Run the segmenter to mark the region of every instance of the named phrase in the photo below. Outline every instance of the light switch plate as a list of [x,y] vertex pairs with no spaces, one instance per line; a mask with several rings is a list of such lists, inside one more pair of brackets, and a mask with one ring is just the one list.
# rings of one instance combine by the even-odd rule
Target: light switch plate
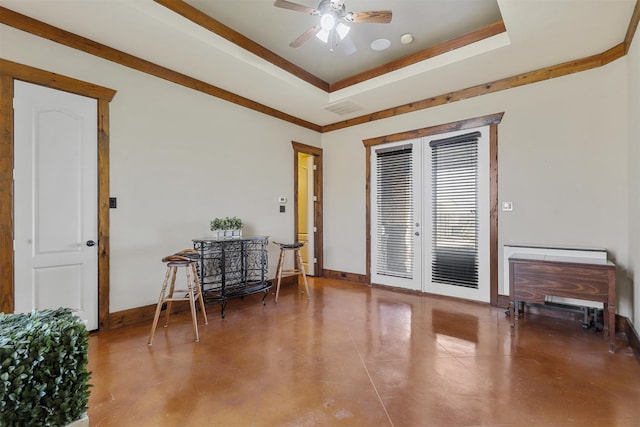
[[513,211],[513,203],[511,202],[502,202],[502,211]]

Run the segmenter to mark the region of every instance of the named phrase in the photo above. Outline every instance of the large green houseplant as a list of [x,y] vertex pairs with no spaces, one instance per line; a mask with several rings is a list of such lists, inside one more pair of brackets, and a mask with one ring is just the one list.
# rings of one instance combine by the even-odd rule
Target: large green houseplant
[[86,369],[88,358],[88,332],[83,322],[68,309],[61,308],[56,310],[45,310],[28,314],[0,314],[0,427],[41,426],[65,426],[83,417],[87,410],[90,391],[88,382],[91,374]]

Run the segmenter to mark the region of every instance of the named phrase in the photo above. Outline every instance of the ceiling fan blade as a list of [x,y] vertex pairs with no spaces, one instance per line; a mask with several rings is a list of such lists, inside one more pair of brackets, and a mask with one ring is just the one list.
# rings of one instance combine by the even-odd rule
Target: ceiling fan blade
[[285,0],[277,0],[274,2],[274,6],[282,8],[300,12],[309,14],[314,15],[318,14],[320,12],[316,9],[312,8],[292,2]]
[[351,22],[362,23],[390,23],[392,19],[392,10],[383,10],[381,11],[371,11],[351,12],[344,18]]
[[289,46],[293,48],[297,48],[301,46],[312,37],[316,35],[321,29],[321,25],[315,25],[303,33],[289,44]]

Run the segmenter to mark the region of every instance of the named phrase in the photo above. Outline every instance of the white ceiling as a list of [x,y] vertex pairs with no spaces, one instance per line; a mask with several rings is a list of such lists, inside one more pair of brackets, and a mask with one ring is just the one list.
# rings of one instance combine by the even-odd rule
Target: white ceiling
[[[437,43],[478,27],[503,19],[507,32],[331,93],[322,90],[150,0],[0,0],[0,5],[12,10],[190,76],[315,124],[325,125],[472,86],[600,53],[623,41],[637,0],[497,0],[481,0],[346,0],[347,10],[393,10],[392,24],[352,24],[352,33],[359,52],[345,57],[339,51],[330,52],[315,38],[296,50],[287,45],[313,24],[313,17],[302,13],[274,7],[272,0],[188,0],[190,4],[284,58],[328,82],[333,81]],[[346,100],[362,108],[350,114],[338,115],[323,108]],[[382,54],[369,49],[370,40],[383,36],[392,41],[392,48]],[[398,42],[399,36],[406,32],[414,34],[417,42],[406,47]],[[298,0],[299,4],[315,7],[316,1]]]
[[[501,20],[497,0],[373,0],[345,0],[346,11],[392,10],[393,16],[390,24],[366,23],[352,23],[349,36],[357,49],[356,53],[346,56],[340,46],[332,51],[328,45],[313,37],[300,48],[291,48],[288,43],[319,22],[319,17],[303,13],[275,7],[273,0],[250,1],[246,0],[186,0],[186,2],[284,58],[328,82],[333,82],[434,45]],[[386,37],[392,44],[386,51],[376,52],[370,48],[371,41]],[[295,3],[313,8],[319,5],[319,0],[294,0]],[[401,34],[412,33],[415,41],[404,46],[400,41]]]

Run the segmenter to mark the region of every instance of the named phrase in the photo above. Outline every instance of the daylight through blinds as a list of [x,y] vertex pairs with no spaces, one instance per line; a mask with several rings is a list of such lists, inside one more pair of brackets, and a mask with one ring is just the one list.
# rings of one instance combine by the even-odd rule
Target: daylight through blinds
[[376,153],[377,159],[377,174],[376,178],[377,190],[377,222],[376,227],[378,246],[376,265],[377,274],[406,278],[412,278],[413,272],[413,244],[412,233],[413,211],[413,189],[412,148],[407,146],[391,150],[381,150]]
[[432,245],[432,282],[475,288],[478,288],[478,237],[479,233],[478,214],[478,141],[480,131],[444,139],[431,141],[430,146],[432,150],[432,212],[433,216]]

